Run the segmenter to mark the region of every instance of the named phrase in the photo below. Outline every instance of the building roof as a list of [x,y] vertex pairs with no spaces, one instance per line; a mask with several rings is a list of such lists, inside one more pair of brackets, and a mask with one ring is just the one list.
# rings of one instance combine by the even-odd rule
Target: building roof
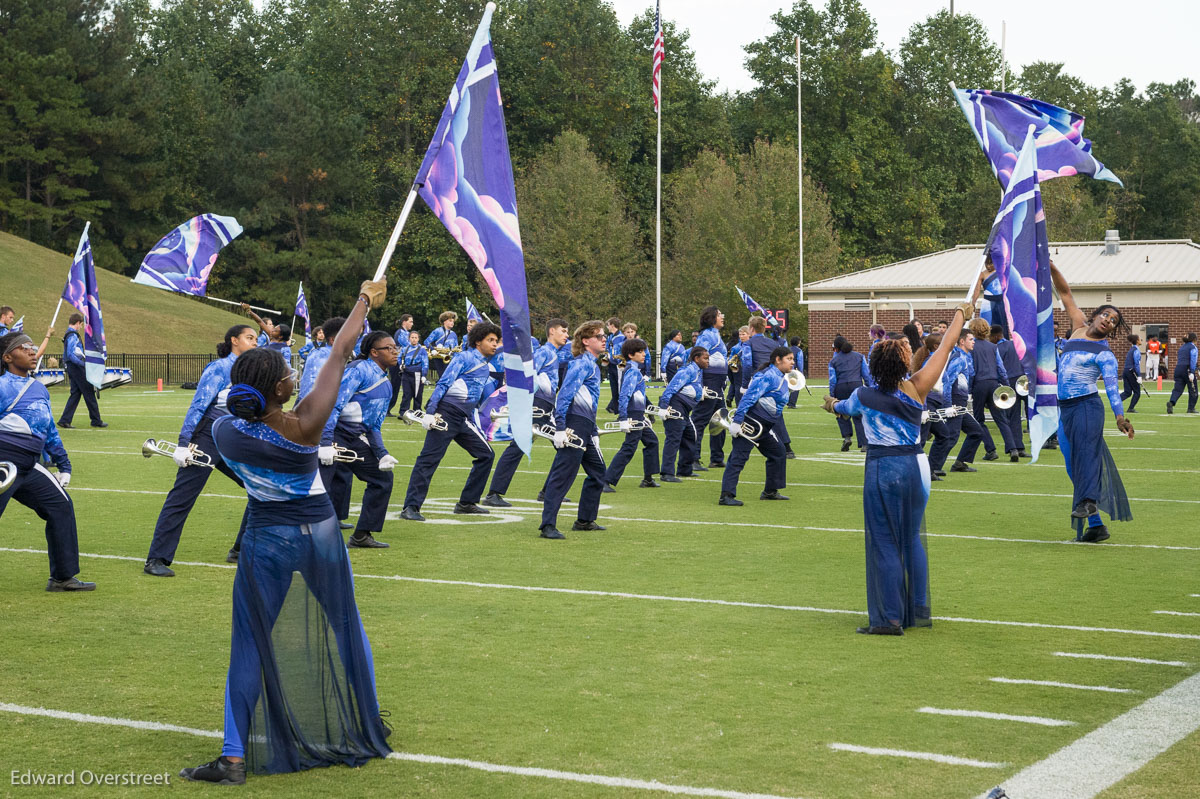
[[[1118,254],[1106,256],[1104,241],[1050,243],[1051,257],[1072,287],[1115,287],[1119,286],[1168,287],[1200,285],[1200,245],[1188,240],[1160,240],[1156,241],[1121,241]],[[805,284],[805,293],[934,290],[961,291],[976,275],[984,245],[963,245],[903,261]]]

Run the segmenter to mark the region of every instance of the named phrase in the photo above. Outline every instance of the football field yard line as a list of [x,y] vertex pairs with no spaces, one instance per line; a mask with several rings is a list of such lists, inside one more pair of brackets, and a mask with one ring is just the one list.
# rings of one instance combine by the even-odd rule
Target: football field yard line
[[1167,610],[1156,610],[1151,612],[1155,613],[1153,614],[1187,617],[1200,617],[1200,612],[1186,612]]
[[[559,587],[535,586],[391,575],[352,573],[355,579],[379,580],[488,589],[560,594],[696,604],[843,615],[865,615],[865,611],[706,598],[660,595]],[[933,620],[957,623],[1122,634],[1188,640],[1200,640],[1200,634],[1176,633],[1105,627],[1032,622],[933,616]],[[105,555],[81,552],[79,557],[92,557],[104,559],[144,562],[144,558],[131,556]],[[200,562],[173,561],[173,564],[215,568],[234,569],[235,565]],[[45,550],[0,547],[0,552],[46,554]]]
[[[783,797],[778,795],[662,783],[654,780],[644,780],[533,767],[511,766],[468,759],[414,753],[392,752],[386,758],[403,762],[417,762],[426,764],[456,766],[494,773],[584,783],[616,788],[659,791],[672,794],[727,799],[799,799],[799,797]],[[80,723],[95,724],[158,732],[175,732],[199,737],[223,739],[222,731],[199,729],[158,722],[101,716],[0,702],[0,711],[23,715],[43,717]]]
[[[1024,769],[1002,784],[1011,799],[1090,799],[1139,769],[1200,727],[1200,674],[1195,674],[1103,725],[1044,759]],[[977,798],[985,799],[986,793]]]
[[1052,727],[1072,726],[1077,723],[1073,721],[1026,715],[1018,715],[985,711],[958,709],[951,709],[928,707],[921,707],[916,712],[936,715],[975,718],[990,720],[1006,721]]
[[1082,659],[1088,659],[1114,661],[1153,665],[1159,665],[1175,667],[1189,667],[1191,663],[1183,661],[1175,661],[1123,656],[1115,656],[1099,654],[1058,652],[1051,652],[1053,656]]
[[992,677],[988,680],[995,683],[1022,685],[1026,685],[1050,687],[1057,687],[1071,689],[1115,693],[1139,693],[1136,690],[1104,686],[1079,684],[1051,681],[997,677]]
[[843,743],[829,743],[828,748],[833,750],[880,756],[896,757],[931,761],[945,764],[969,766],[983,768],[1004,768],[1008,763],[975,760],[968,758],[925,752],[885,748],[869,747]]

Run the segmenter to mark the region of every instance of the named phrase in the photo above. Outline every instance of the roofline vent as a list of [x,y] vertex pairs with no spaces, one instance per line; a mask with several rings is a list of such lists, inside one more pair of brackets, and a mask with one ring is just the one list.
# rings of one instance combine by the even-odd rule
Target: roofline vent
[[1115,229],[1106,230],[1104,242],[1105,248],[1105,255],[1115,255],[1119,253],[1120,249],[1120,244],[1119,231]]

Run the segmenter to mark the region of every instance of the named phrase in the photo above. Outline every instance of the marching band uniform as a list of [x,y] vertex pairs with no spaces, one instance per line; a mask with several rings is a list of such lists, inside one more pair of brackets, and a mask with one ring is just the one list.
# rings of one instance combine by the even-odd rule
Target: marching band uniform
[[[440,325],[429,333],[423,343],[426,349],[430,350],[436,347],[444,347],[450,349],[459,346],[458,335],[452,330]],[[438,359],[442,365],[430,364],[430,370],[440,377],[448,368],[449,363]]]
[[[77,581],[79,555],[76,520],[73,503],[63,487],[69,481],[72,467],[53,420],[49,394],[45,386],[32,377],[22,377],[5,370],[0,376],[0,461],[9,461],[17,468],[17,475],[12,485],[0,495],[0,517],[11,498],[33,510],[44,522],[50,568],[48,591],[94,590],[96,584]],[[44,452],[60,473],[55,477],[41,462]]]
[[971,354],[974,374],[972,382],[972,412],[981,427],[986,425],[985,410],[991,409],[993,420],[1000,432],[1005,448],[1005,452],[1015,457],[1020,448],[1010,426],[1010,415],[1007,410],[997,408],[992,397],[994,391],[1001,383],[1008,384],[1010,379],[1002,361],[998,346],[986,339],[977,337]]
[[[860,385],[870,385],[871,379],[865,358],[859,353],[853,351],[846,353],[839,351],[831,358],[828,367],[829,394],[838,399],[847,399]],[[866,442],[861,416],[854,416],[852,421],[839,415],[836,420],[843,440],[842,451],[849,451],[853,423],[853,432],[857,439],[860,449],[865,448]]]
[[[700,391],[698,403],[692,413],[692,419],[697,437],[695,451],[696,465],[701,466],[701,443],[700,439],[712,418],[723,406],[723,394],[728,373],[727,356],[728,351],[717,327],[709,327],[701,331],[694,346],[706,348],[709,353],[709,367],[703,371],[703,387],[712,390],[719,396],[715,399],[705,400]],[[723,467],[725,434],[723,430],[717,434],[710,436],[710,463],[715,467]]]
[[[555,397],[559,384],[558,373],[558,351],[549,341],[544,345],[538,347],[534,353],[535,389],[533,402],[534,407],[547,414],[553,413]],[[488,495],[483,504],[496,507],[511,507],[502,497],[507,492],[524,454],[515,441],[511,441],[500,457],[493,473]],[[536,418],[533,424],[540,424]]]
[[[1015,390],[1018,379],[1025,374],[1014,343],[1010,340],[1002,337],[997,344],[997,348],[1004,366],[1007,377],[1007,385]],[[1009,429],[1015,441],[1020,456],[1026,456],[1023,434],[1023,427],[1024,421],[1027,417],[1028,397],[1017,394],[1015,404],[1008,410],[1009,422]]]
[[310,339],[304,346],[299,349],[298,354],[301,366],[306,364],[308,358],[314,350],[321,349],[324,345],[320,342]]
[[421,404],[424,384],[430,368],[430,363],[428,353],[424,346],[419,345],[406,345],[402,348],[398,364],[401,375],[401,381],[402,398],[396,414],[401,417],[406,411],[419,409]]
[[[933,428],[936,439],[930,451],[928,461],[935,475],[942,476],[945,461],[958,439],[961,431],[966,430],[967,436],[951,469],[958,472],[976,471],[968,465],[973,462],[980,443],[984,443],[987,430],[968,412],[951,418]],[[967,407],[970,394],[970,380],[973,370],[973,360],[967,352],[956,346],[952,351],[941,380],[941,390],[943,401],[949,396],[949,405]],[[990,443],[990,436],[985,440]]]
[[931,626],[927,555],[921,536],[930,489],[930,465],[918,442],[923,410],[921,403],[898,388],[889,394],[872,387],[860,387],[847,399],[835,403],[835,412],[863,419],[868,443],[864,476],[863,497],[866,537],[866,585],[870,629],[892,630],[896,627]]
[[681,343],[672,340],[667,342],[663,349],[661,358],[665,369],[665,376],[668,381],[672,379],[685,360],[686,354],[684,347]]
[[766,480],[761,499],[787,499],[778,493],[786,484],[786,456],[783,443],[775,431],[783,428],[783,409],[788,392],[785,375],[772,363],[765,369],[755,372],[732,417],[733,424],[740,426],[747,418],[761,426],[761,432],[754,442],[743,435],[733,436],[730,460],[722,476],[721,505],[742,505],[741,501],[735,500],[739,477],[755,446],[766,457]]
[[619,394],[620,372],[616,362],[620,355],[622,346],[627,337],[622,332],[618,331],[609,335],[606,340],[606,350],[608,357],[608,365],[607,369],[611,398],[606,408],[606,412],[616,414]]
[[68,328],[64,338],[64,364],[70,385],[70,395],[59,418],[59,426],[70,428],[80,397],[84,399],[90,419],[91,427],[106,427],[100,416],[95,387],[86,379],[86,361],[81,337],[78,331]]
[[1002,333],[1006,338],[1009,334],[1007,314],[1004,309],[1004,299],[1002,287],[998,272],[993,269],[985,279],[982,286],[982,299],[987,305],[988,313],[985,315],[981,314],[981,318],[986,318],[988,322],[1002,327]]
[[725,402],[726,406],[733,406],[744,391],[743,381],[746,373],[742,370],[748,368],[750,359],[750,351],[747,342],[738,341],[729,348],[728,357],[728,363],[732,363],[735,356],[739,358],[739,372],[736,374],[729,370],[729,384],[726,395]]
[[1173,407],[1181,396],[1186,385],[1188,395],[1188,406],[1187,413],[1196,413],[1198,394],[1196,379],[1197,369],[1197,346],[1192,340],[1183,344],[1177,351],[1174,372],[1174,386],[1167,407],[1167,413],[1173,413]]
[[[214,444],[211,429],[214,422],[227,415],[226,397],[231,386],[230,373],[237,355],[232,354],[213,361],[204,368],[182,426],[177,446],[183,450],[194,444],[211,459],[214,469],[197,466],[179,466],[173,486],[165,500],[156,523],[147,559],[147,573],[161,572],[154,576],[172,576],[169,570],[160,567],[172,563],[188,515],[211,474],[219,470],[244,489],[240,476],[224,462]],[[243,515],[231,557],[239,551],[247,520],[248,509]],[[162,564],[150,565],[153,560],[161,560]]]
[[581,466],[587,475],[581,491],[577,519],[572,529],[579,530],[603,530],[596,522],[601,494],[604,484],[605,466],[595,422],[600,393],[600,370],[594,357],[586,351],[573,357],[557,397],[554,410],[555,429],[559,433],[569,429],[583,440],[585,450],[564,446],[557,450],[545,486],[541,524],[542,538],[562,538],[556,529],[556,518],[561,505]]
[[700,367],[693,361],[689,361],[676,372],[661,396],[660,405],[664,408],[673,408],[681,414],[682,419],[664,419],[665,439],[662,455],[662,477],[665,482],[679,482],[676,469],[676,455],[679,455],[678,476],[683,477],[692,476],[694,463],[698,460],[697,429],[690,416],[702,394],[703,378]]
[[291,349],[286,342],[270,342],[265,346],[268,348],[280,352],[284,359],[284,361],[290,368],[292,365],[292,356]]
[[[744,353],[742,360],[743,367],[746,371],[748,378],[745,383],[747,389],[762,365],[770,363],[773,351],[779,346],[778,342],[762,334],[754,334],[747,342],[744,352],[749,354],[749,363]],[[795,458],[790,446],[791,438],[781,414],[774,427],[777,440],[784,447],[787,458]]]
[[404,502],[404,519],[423,520],[419,512],[427,494],[433,474],[452,440],[473,457],[472,466],[455,509],[455,513],[488,513],[484,509],[476,507],[487,483],[494,457],[494,453],[485,435],[474,422],[474,412],[482,400],[494,390],[489,372],[489,364],[477,348],[473,347],[455,355],[438,381],[425,409],[427,415],[439,414],[448,427],[445,431],[427,429],[424,445],[413,467]]
[[[627,429],[622,445],[611,462],[604,476],[605,486],[616,486],[628,464],[636,453],[638,443],[641,442],[643,449],[643,479],[640,487],[657,487],[653,477],[660,469],[658,436],[647,424],[639,430]],[[645,422],[646,380],[637,361],[628,361],[622,377],[617,419],[624,425],[628,421]]]
[[566,342],[557,350],[558,368],[558,384],[561,384],[564,379],[572,357],[572,344],[569,337]]
[[310,354],[304,365],[304,369],[300,380],[294,407],[312,390],[321,368],[330,356],[332,349],[331,344],[316,349]]
[[1126,355],[1123,370],[1124,391],[1120,394],[1122,401],[1132,398],[1126,413],[1133,413],[1141,395],[1140,380],[1140,367],[1141,355],[1139,347],[1135,344],[1130,346],[1129,350]]
[[[1090,528],[1102,528],[1098,510],[1103,510],[1113,519],[1123,521],[1133,518],[1128,499],[1114,461],[1103,439],[1104,415],[1096,381],[1103,376],[1108,401],[1115,416],[1124,416],[1117,380],[1117,362],[1107,342],[1077,338],[1066,340],[1058,364],[1059,443],[1074,490],[1072,504],[1072,521],[1078,540],[1103,540],[1094,534],[1084,534],[1084,520],[1089,521]],[[1082,509],[1090,502],[1096,504],[1097,512],[1089,514]],[[1108,538],[1106,529],[1102,538]]]
[[362,497],[360,514],[350,541],[351,546],[376,543],[370,534],[381,532],[393,487],[393,476],[385,458],[395,465],[382,440],[381,428],[391,397],[391,387],[386,371],[370,358],[355,359],[344,371],[337,399],[321,438],[321,447],[331,447],[336,444],[356,452],[363,460],[350,463],[336,462],[321,468],[322,482],[328,485],[329,497],[339,521],[348,518],[353,480],[356,476],[367,484]]
[[[794,358],[794,368],[802,373],[806,374],[806,365],[803,350],[798,346],[791,346],[790,349]],[[788,402],[786,407],[794,409],[799,396],[800,390],[789,392]]]

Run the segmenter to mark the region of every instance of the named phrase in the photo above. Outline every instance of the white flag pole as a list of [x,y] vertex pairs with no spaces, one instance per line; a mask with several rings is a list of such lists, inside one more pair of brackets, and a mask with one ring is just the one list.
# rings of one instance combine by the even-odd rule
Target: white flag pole
[[797,77],[797,130],[798,170],[798,211],[799,237],[798,260],[799,282],[798,292],[800,304],[804,301],[803,225],[803,211],[802,207],[803,191],[802,137],[801,108],[801,44],[800,37],[796,36]]
[[407,197],[376,271],[373,280],[378,281],[383,278],[388,264],[392,257],[407,219],[418,195],[418,188],[415,184]]
[[[295,323],[297,316],[296,318],[295,308],[294,308],[291,322],[290,327],[290,332],[289,337],[294,340]],[[300,281],[299,284],[297,302],[299,297],[299,293],[302,293],[302,281]]]
[[656,191],[656,352],[658,356],[655,360],[657,374],[662,377],[665,373],[661,355],[663,345],[662,341],[661,276],[661,189],[662,185],[661,148],[662,85],[660,71],[659,100],[657,115]]

